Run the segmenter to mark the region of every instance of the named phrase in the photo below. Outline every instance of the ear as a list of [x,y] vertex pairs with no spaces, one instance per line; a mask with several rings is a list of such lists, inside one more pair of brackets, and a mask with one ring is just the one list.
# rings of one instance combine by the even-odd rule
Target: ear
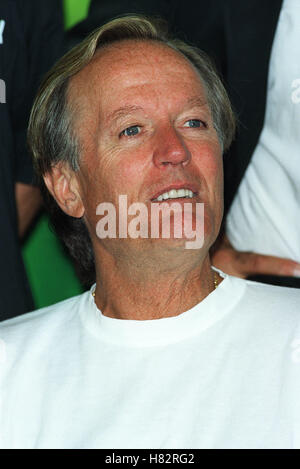
[[64,163],[60,162],[51,168],[51,170],[44,175],[44,181],[47,188],[56,201],[60,208],[67,214],[73,217],[80,218],[84,215],[84,206],[80,194],[80,189],[76,173]]

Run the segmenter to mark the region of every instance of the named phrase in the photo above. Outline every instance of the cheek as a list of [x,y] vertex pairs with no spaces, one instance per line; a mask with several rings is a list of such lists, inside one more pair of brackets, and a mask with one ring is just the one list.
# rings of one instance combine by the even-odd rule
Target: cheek
[[145,160],[145,151],[140,151],[127,149],[126,151],[113,151],[103,152],[99,151],[97,155],[101,154],[101,157],[95,157],[95,153],[90,160],[90,164],[86,168],[89,174],[86,174],[87,180],[85,194],[89,207],[94,209],[100,202],[107,202],[118,203],[118,195],[128,195],[128,200],[136,201],[140,187],[147,171],[147,163]]
[[223,190],[223,165],[222,154],[220,146],[218,143],[206,143],[201,145],[201,147],[196,150],[198,156],[193,160],[197,163],[198,170],[202,176],[210,192],[214,187],[217,191],[219,189]]
[[201,180],[204,193],[205,205],[205,235],[207,236],[218,231],[221,221],[223,213],[223,162],[221,149],[219,144],[206,143],[201,145],[201,148],[198,148],[198,154],[197,165],[198,171],[201,176]]
[[117,193],[126,194],[130,197],[130,193],[136,200],[146,175],[149,170],[149,160],[145,159],[146,150],[138,151],[135,148],[118,155],[118,159],[115,159],[113,166],[110,169],[110,174],[114,174],[113,179]]

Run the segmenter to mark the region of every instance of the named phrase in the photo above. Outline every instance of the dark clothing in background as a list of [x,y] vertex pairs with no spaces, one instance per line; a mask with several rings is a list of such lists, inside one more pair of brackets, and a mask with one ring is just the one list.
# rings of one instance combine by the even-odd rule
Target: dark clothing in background
[[128,14],[141,14],[153,17],[160,17],[168,20],[168,24],[171,25],[173,21],[173,11],[174,13],[173,1],[167,0],[111,0],[91,0],[88,17],[67,32],[67,42],[66,47],[69,49],[76,45],[84,39],[91,32],[112,19],[118,16]]
[[33,99],[42,76],[60,55],[62,50],[63,37],[62,6],[60,0],[43,1],[35,0],[0,0],[0,22],[5,21],[3,33],[3,42],[0,46],[0,79],[6,83],[6,103],[0,103],[0,231],[0,321],[26,312],[33,309],[33,303],[22,259],[20,243],[18,237],[16,204],[15,199],[15,184],[19,182],[27,184],[33,184],[33,172],[31,159],[26,146],[26,134],[29,115]]

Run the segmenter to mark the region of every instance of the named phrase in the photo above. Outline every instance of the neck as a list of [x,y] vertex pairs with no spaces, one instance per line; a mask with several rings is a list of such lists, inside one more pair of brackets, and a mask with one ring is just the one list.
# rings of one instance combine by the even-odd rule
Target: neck
[[105,316],[119,319],[146,320],[163,318],[175,316],[190,309],[204,299],[215,288],[214,273],[211,268],[209,254],[200,262],[195,262],[191,265],[180,262],[175,263],[165,262],[160,264],[156,262],[154,268],[151,261],[147,262],[134,263],[106,262],[96,263],[96,282],[95,301],[97,306]]

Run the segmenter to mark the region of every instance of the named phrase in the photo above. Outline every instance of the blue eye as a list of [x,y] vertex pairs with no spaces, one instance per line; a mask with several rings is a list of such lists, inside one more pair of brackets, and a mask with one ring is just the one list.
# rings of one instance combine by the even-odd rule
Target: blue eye
[[139,133],[140,127],[136,125],[135,126],[131,126],[127,128],[120,133],[120,136],[125,135],[123,136],[131,137],[137,135]]
[[206,127],[206,125],[203,121],[196,119],[193,119],[189,120],[183,125],[186,126],[186,124],[191,124],[189,125],[188,126],[188,127],[193,128],[200,128],[202,126]]

